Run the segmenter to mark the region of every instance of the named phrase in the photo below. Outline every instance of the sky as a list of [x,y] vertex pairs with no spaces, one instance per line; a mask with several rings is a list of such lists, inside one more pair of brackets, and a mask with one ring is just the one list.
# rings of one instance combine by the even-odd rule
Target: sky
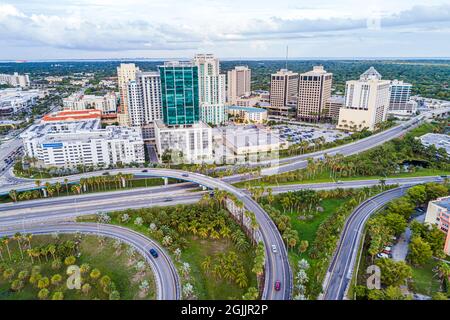
[[450,0],[307,0],[85,0],[0,0],[0,60],[101,59],[146,58],[190,58],[196,53],[212,53],[223,59],[270,58],[284,58],[288,45],[290,58],[329,58],[416,57],[450,57]]

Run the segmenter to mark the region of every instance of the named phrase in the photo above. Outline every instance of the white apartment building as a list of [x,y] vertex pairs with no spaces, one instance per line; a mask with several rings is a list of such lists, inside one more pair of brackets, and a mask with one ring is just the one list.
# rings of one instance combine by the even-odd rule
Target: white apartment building
[[101,128],[100,118],[91,120],[68,122],[53,122],[37,124],[32,126],[19,136],[23,139],[24,150],[27,156],[37,158],[38,164],[44,166],[73,167],[79,165],[114,165],[120,162],[124,164],[145,162],[144,147],[144,143],[139,129],[126,127],[113,126],[109,126],[104,129]]
[[226,78],[225,74],[220,74],[220,66],[219,59],[215,58],[213,54],[196,54],[192,63],[198,67],[199,87],[199,97],[201,117],[200,117],[201,121],[215,125],[220,125],[225,121],[226,85]]
[[73,94],[68,97],[63,99],[63,107],[67,109],[75,110],[97,109],[102,111],[102,113],[117,113],[117,97],[114,92],[110,92],[103,96],[90,95],[86,95],[82,92],[78,92]]
[[137,72],[136,76],[136,80],[129,81],[127,85],[127,99],[129,123],[132,126],[144,126],[153,123],[153,122],[162,118],[161,93],[161,85],[159,72]]
[[300,74],[298,89],[297,116],[298,119],[308,121],[318,121],[323,118],[326,118],[325,107],[326,102],[331,97],[332,73],[326,72],[322,66],[314,66],[312,71]]
[[229,105],[235,105],[238,98],[244,96],[249,96],[251,93],[251,70],[246,66],[236,66],[235,68],[227,72],[227,101]]
[[286,107],[291,101],[296,101],[298,92],[299,78],[299,74],[293,72],[286,69],[281,69],[276,73],[271,75],[270,102],[271,110],[271,114],[279,116],[288,116],[288,111]]
[[127,98],[128,88],[127,90],[128,82],[131,81],[136,80],[136,74],[140,71],[138,67],[136,67],[134,63],[121,63],[119,67],[117,67],[118,85],[120,98],[120,102],[118,114],[118,120],[121,125],[129,125],[128,112],[128,96]]
[[361,75],[359,80],[346,81],[345,99],[344,106],[340,109],[338,125],[339,129],[359,131],[365,128],[369,130],[374,130],[378,124],[386,120],[389,106],[390,94],[390,80],[381,80],[381,76],[372,66],[368,70]]
[[186,126],[178,126],[174,127],[165,125],[160,119],[155,124],[156,149],[161,158],[166,152],[171,152],[173,162],[184,163],[201,163],[210,161],[212,158],[212,129],[205,123],[201,121],[192,125]]
[[38,89],[24,91],[20,88],[10,88],[6,89],[0,90],[0,117],[2,118],[11,116],[23,111],[27,110],[36,104],[39,99],[44,97],[47,93],[46,91],[36,90]]
[[20,75],[16,72],[15,71],[13,75],[8,74],[0,74],[0,84],[7,84],[16,87],[26,88],[30,86],[30,81],[29,76],[28,74]]
[[251,107],[231,106],[230,105],[227,109],[229,114],[236,116],[246,123],[256,123],[261,124],[265,121],[266,121],[268,117],[268,113],[266,109],[262,108]]

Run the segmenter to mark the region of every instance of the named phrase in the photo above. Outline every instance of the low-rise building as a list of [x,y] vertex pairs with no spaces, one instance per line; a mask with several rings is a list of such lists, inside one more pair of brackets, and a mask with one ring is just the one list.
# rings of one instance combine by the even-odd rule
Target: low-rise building
[[19,88],[10,88],[8,89],[0,90],[0,118],[9,117],[23,111],[27,111],[38,102],[38,100],[46,96],[47,93],[45,91],[37,90],[22,90]]
[[240,118],[245,123],[262,123],[266,121],[267,121],[267,116],[268,114],[266,109],[253,107],[252,107],[231,106],[227,108],[229,114],[236,117]]
[[448,256],[450,253],[450,235],[449,231],[450,217],[450,196],[439,198],[436,200],[429,202],[425,218],[425,224],[435,225],[443,232],[446,234],[446,239],[445,244],[443,250]]
[[11,86],[16,87],[26,88],[30,86],[30,82],[29,75],[27,74],[21,75],[16,72],[12,75],[8,74],[0,74],[0,84],[6,84]]
[[339,113],[345,102],[345,100],[343,96],[334,95],[327,99],[325,103],[325,105],[326,117],[333,122],[337,122],[339,118]]
[[287,144],[285,140],[280,139],[279,135],[261,126],[252,125],[250,126],[234,126],[222,128],[223,143],[236,155],[246,155],[262,153],[269,153],[287,148]]
[[100,110],[104,113],[117,113],[117,97],[114,92],[110,92],[103,96],[90,95],[86,95],[81,92],[70,95],[69,97],[63,99],[63,107],[73,110],[77,110],[96,109]]
[[427,147],[433,145],[438,149],[442,148],[446,150],[447,153],[450,157],[450,136],[446,134],[441,134],[427,133],[429,134],[422,135],[420,138],[422,144]]
[[119,163],[125,164],[136,163],[145,163],[144,143],[142,137],[141,132],[138,128],[134,128],[115,126],[108,126],[104,129],[101,128],[101,119],[93,119],[81,121],[70,121],[49,122],[38,124],[32,126],[20,135],[23,141],[25,154],[38,160],[37,164],[46,167],[50,166],[63,167],[74,167],[78,165],[98,166],[102,165],[104,166],[115,165]]
[[165,153],[169,152],[173,162],[178,160],[181,163],[197,163],[208,162],[212,157],[212,129],[205,123],[201,121],[190,125],[186,125],[170,126],[165,124],[160,120],[155,121],[154,132],[156,143],[156,149],[160,157],[161,158]]
[[65,110],[57,112],[50,113],[46,115],[41,119],[41,123],[54,122],[66,122],[81,121],[86,120],[101,119],[102,115],[102,111],[95,109],[90,109],[88,110]]

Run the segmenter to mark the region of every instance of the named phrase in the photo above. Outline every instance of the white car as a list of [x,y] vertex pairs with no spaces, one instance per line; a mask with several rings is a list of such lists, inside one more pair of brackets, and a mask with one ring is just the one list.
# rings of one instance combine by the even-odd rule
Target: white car
[[384,251],[390,252],[392,249],[392,247],[390,246],[386,246],[384,249]]
[[270,246],[272,247],[272,251],[273,253],[277,253],[277,249],[275,245]]
[[389,258],[389,256],[385,253],[378,253],[377,256],[379,258],[384,258],[382,259]]

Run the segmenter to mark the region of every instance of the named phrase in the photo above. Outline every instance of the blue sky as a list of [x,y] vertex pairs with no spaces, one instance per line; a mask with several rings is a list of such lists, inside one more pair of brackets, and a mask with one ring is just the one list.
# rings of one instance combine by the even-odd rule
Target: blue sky
[[24,0],[0,0],[0,60],[10,59],[133,58],[164,58],[189,57],[198,52],[211,52],[222,58],[260,58],[283,57],[288,44],[291,57],[450,57],[450,4],[448,0],[369,0],[365,1],[347,0],[270,0],[77,0]]

